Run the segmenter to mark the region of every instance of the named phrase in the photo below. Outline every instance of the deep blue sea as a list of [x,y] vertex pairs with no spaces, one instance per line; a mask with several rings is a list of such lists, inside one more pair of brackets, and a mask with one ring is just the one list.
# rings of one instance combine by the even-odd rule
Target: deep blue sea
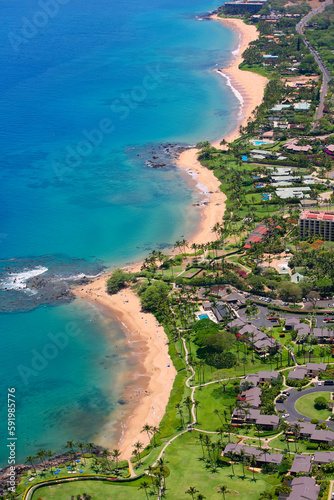
[[[77,301],[57,307],[45,303],[36,309],[37,297],[26,288],[25,277],[44,272],[51,272],[60,279],[71,274],[96,274],[103,265],[113,266],[132,262],[154,248],[166,248],[182,235],[188,236],[195,227],[197,214],[191,206],[198,196],[174,164],[172,144],[190,145],[200,140],[215,139],[233,129],[238,111],[238,101],[224,80],[214,70],[225,65],[238,45],[238,35],[218,23],[201,19],[201,14],[218,6],[211,0],[130,0],[123,2],[112,0],[2,0],[0,35],[1,186],[0,195],[0,329],[1,333],[0,394],[0,465],[6,464],[6,416],[7,388],[15,387],[17,402],[17,457],[18,463],[41,447],[59,452],[68,439],[90,441],[112,413],[117,411],[128,354],[118,324]],[[164,168],[152,168],[151,161],[166,164]]]

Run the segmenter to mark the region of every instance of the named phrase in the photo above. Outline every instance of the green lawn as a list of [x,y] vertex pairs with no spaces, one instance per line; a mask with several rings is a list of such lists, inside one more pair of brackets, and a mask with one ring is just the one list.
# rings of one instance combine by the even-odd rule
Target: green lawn
[[85,493],[91,496],[93,500],[142,500],[146,499],[146,495],[143,489],[139,490],[139,486],[143,480],[148,480],[145,478],[122,485],[116,485],[106,481],[81,481],[73,483],[65,483],[52,486],[46,486],[41,488],[36,491],[31,500],[70,500],[73,495],[75,499],[78,494],[84,495],[82,494]]
[[330,416],[330,412],[326,409],[322,410],[317,410],[314,406],[314,402],[316,398],[320,397],[324,397],[328,402],[330,399],[330,392],[317,392],[315,393],[307,394],[296,401],[295,405],[295,409],[300,413],[311,418],[316,418],[320,420],[326,420]]
[[[288,452],[288,448],[287,443],[283,435],[283,440],[280,440],[281,436],[270,441],[269,446],[275,449],[281,450],[285,452]],[[297,442],[297,452],[300,453],[308,453],[308,454],[312,453],[312,451],[307,449],[305,442],[306,441],[300,440],[298,441]],[[295,453],[296,451],[296,447],[295,443],[293,439],[291,439],[288,443],[290,452]],[[247,444],[249,444],[247,439]]]
[[[204,430],[211,431],[215,431],[222,426],[223,421],[225,424],[224,410],[226,413],[229,422],[230,413],[228,407],[231,405],[235,404],[236,398],[236,394],[234,390],[234,386],[230,385],[226,387],[225,392],[223,392],[223,387],[218,383],[201,388],[197,388],[195,392],[195,399],[200,402],[197,412],[198,427]],[[213,412],[217,409],[219,410],[219,416]]]
[[[255,481],[253,481],[251,472],[245,471],[245,478],[242,478],[243,474],[242,465],[234,465],[235,476],[232,475],[232,470],[231,466],[227,465],[220,467],[214,473],[208,466],[207,462],[202,460],[202,451],[201,446],[198,441],[198,433],[197,432],[187,433],[175,441],[168,447],[164,456],[167,465],[170,470],[170,475],[166,480],[167,492],[166,497],[175,500],[185,500],[191,497],[186,492],[190,486],[194,487],[208,499],[213,500],[222,500],[222,494],[217,492],[218,486],[225,485],[230,492],[226,492],[226,500],[230,500],[236,497],[249,500],[258,500],[262,491],[272,491],[274,483],[278,483],[277,478],[273,475],[270,476],[259,473],[255,474]],[[213,442],[218,438],[211,437]]]

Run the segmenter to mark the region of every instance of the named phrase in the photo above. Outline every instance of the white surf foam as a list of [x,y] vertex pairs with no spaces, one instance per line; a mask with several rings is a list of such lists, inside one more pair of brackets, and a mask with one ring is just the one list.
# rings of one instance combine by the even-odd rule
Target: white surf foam
[[234,94],[238,100],[240,104],[239,117],[242,118],[243,116],[242,112],[244,104],[244,100],[243,97],[237,89],[232,85],[231,80],[222,70],[216,70],[216,72],[225,78],[227,82],[227,86],[229,86]]
[[17,290],[24,290],[29,291],[32,293],[36,293],[29,289],[28,290],[26,283],[29,278],[35,277],[44,273],[49,269],[45,267],[39,266],[34,269],[25,270],[19,273],[12,273],[6,276],[4,280],[0,281],[0,289]]

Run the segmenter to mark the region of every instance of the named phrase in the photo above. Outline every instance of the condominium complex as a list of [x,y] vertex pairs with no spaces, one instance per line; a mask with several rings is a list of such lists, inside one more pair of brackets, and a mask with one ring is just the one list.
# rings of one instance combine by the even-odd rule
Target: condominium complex
[[299,224],[299,233],[301,238],[305,238],[311,235],[319,235],[323,240],[330,241],[334,241],[334,211],[329,212],[325,211],[311,210],[306,210],[301,213]]

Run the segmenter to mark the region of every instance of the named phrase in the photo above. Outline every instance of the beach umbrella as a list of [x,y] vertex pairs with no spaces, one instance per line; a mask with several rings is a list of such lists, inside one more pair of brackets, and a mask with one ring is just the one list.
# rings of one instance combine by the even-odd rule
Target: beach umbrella
[[78,459],[75,461],[78,463],[81,461]]
[[71,467],[69,466],[67,466],[67,469],[71,469]]
[[79,470],[80,473],[83,473],[83,470]]

